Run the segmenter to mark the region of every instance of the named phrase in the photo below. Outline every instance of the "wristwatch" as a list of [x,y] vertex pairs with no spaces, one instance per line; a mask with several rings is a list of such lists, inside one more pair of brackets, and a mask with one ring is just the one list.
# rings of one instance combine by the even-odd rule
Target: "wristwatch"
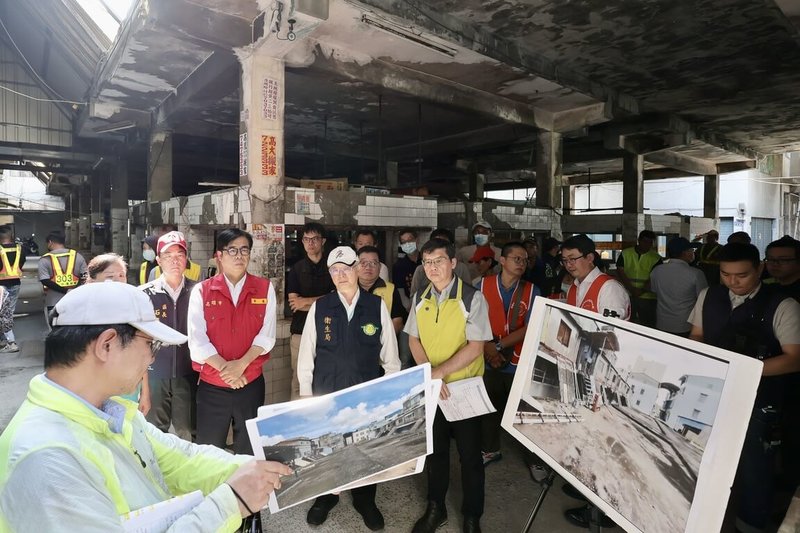
[[500,341],[497,341],[495,344],[495,348],[497,352],[501,352],[504,348],[504,347]]

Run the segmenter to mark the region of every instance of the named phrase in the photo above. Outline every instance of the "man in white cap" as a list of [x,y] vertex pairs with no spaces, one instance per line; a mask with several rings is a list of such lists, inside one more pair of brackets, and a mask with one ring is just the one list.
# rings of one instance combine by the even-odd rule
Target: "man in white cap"
[[[301,396],[328,394],[379,377],[382,369],[387,374],[397,372],[400,368],[395,332],[387,307],[379,297],[360,289],[356,269],[357,255],[351,247],[340,246],[330,252],[327,263],[336,291],[320,297],[310,307],[301,338],[298,361],[298,376]],[[376,531],[384,528],[384,518],[375,504],[376,484],[352,489],[353,503],[369,529]],[[328,494],[317,498],[307,514],[307,523],[314,525],[324,524],[329,512],[339,501],[339,495]]]
[[[151,407],[146,416],[147,420],[163,431],[168,431],[172,423],[177,435],[186,440],[192,440],[192,414],[195,406],[194,395],[196,390],[197,374],[192,368],[188,346],[184,344],[163,347],[148,373]],[[182,232],[173,231],[158,238],[156,249],[156,260],[162,273],[158,278],[140,287],[151,300],[157,317],[161,322],[182,333],[186,334],[189,299],[195,283],[185,277],[188,259],[186,242]]]
[[159,322],[145,293],[124,283],[98,283],[82,286],[67,293],[55,306],[52,330],[45,341],[45,373],[32,378],[27,397],[0,438],[0,528],[4,531],[71,531],[92,532],[121,531],[121,520],[127,513],[200,489],[205,496],[201,502],[174,522],[167,531],[236,531],[243,518],[264,506],[274,488],[280,487],[280,476],[292,472],[284,465],[229,454],[211,446],[198,446],[162,432],[145,420],[135,404],[118,396],[133,391],[162,344],[183,344],[187,337]]
[[[490,250],[494,253],[495,264],[499,266],[499,262],[501,255],[501,249],[491,244],[492,232],[492,227],[487,221],[479,221],[472,226],[473,244],[465,246],[459,249],[456,258],[458,262],[467,266],[470,276],[468,281],[479,277],[478,265],[469,261],[475,255],[476,251],[482,248]],[[499,269],[495,267],[491,273],[499,273]]]

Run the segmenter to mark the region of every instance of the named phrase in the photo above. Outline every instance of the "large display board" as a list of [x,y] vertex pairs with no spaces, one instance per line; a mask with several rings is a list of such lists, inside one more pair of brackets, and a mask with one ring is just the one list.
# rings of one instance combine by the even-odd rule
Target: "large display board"
[[522,354],[501,426],[538,456],[627,531],[663,533],[719,531],[763,367],[760,361],[543,298],[537,298],[532,312]]

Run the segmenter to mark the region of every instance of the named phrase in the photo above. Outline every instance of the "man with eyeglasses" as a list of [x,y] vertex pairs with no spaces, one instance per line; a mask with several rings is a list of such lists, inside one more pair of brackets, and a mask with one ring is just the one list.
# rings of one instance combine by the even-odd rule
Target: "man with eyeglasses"
[[[167,346],[162,349],[148,373],[150,401],[152,406],[146,416],[149,422],[166,432],[172,424],[178,436],[188,441],[192,440],[193,421],[196,402],[194,401],[197,385],[197,374],[193,369],[187,344]],[[162,272],[157,279],[140,287],[152,302],[156,316],[161,322],[182,333],[186,334],[190,295],[196,283],[185,277],[188,259],[187,245],[183,232],[173,231],[159,237],[156,247],[156,260]]]
[[292,374],[291,399],[297,399],[299,395],[299,384],[297,372],[297,364],[301,337],[308,312],[314,302],[320,297],[333,291],[334,286],[323,259],[323,248],[326,241],[324,227],[318,223],[310,222],[303,226],[301,232],[303,246],[306,256],[295,263],[288,274],[286,288],[289,306],[292,312],[290,348]]
[[[416,269],[413,275],[411,285],[410,292],[411,296],[422,291],[429,285],[431,280],[427,277],[426,272],[421,263]],[[454,243],[454,235],[449,229],[440,227],[433,230],[430,235],[430,241],[437,239],[442,240],[450,243]],[[467,266],[458,260],[453,270],[455,276],[469,284],[470,284],[474,276],[470,276],[470,271]],[[467,259],[472,256],[467,256]]]
[[45,372],[31,379],[26,399],[0,437],[0,528],[4,531],[75,531],[88,532],[121,531],[123,515],[196,490],[205,495],[199,504],[175,520],[167,531],[236,531],[244,517],[266,505],[270,493],[280,485],[280,476],[291,474],[291,468],[275,462],[257,461],[251,456],[233,455],[211,446],[199,446],[162,431],[146,421],[134,402],[119,397],[133,391],[162,345],[185,344],[187,337],[158,321],[149,298],[140,290],[124,283],[92,283],[71,290],[55,306],[52,328],[45,342]]
[[383,300],[390,315],[396,333],[401,330],[407,314],[400,298],[399,292],[393,283],[381,279],[378,274],[380,265],[378,248],[371,246],[364,246],[357,251],[358,261],[356,265],[359,286],[364,290],[379,297]]
[[765,262],[767,271],[772,278],[776,289],[800,302],[800,242],[787,235],[777,240],[772,242],[767,246]]
[[250,234],[238,228],[231,228],[218,233],[216,245],[216,255],[221,273],[196,285],[190,295],[188,321],[189,347],[194,369],[201,373],[197,394],[197,442],[225,448],[229,428],[233,422],[233,449],[235,453],[253,453],[244,422],[256,416],[258,408],[265,402],[265,384],[262,367],[275,343],[276,333],[276,310],[275,291],[269,280],[247,273],[253,240]]
[[593,311],[607,317],[619,318],[623,320],[630,320],[630,299],[627,292],[621,283],[610,276],[601,272],[595,264],[598,258],[594,242],[584,234],[572,236],[564,241],[561,247],[561,261],[564,268],[575,280],[567,293],[567,303],[585,309]]
[[[360,268],[355,250],[346,246],[340,246],[331,251],[327,260],[330,275],[337,290],[318,299],[311,306],[301,339],[298,369],[301,396],[323,395],[374,379],[381,375],[381,370],[388,374],[400,369],[395,333],[387,308],[379,297],[360,288],[356,270]],[[376,484],[352,489],[353,504],[370,530],[376,531],[384,528],[384,518],[375,503]],[[339,495],[329,494],[317,498],[307,514],[307,522],[312,525],[322,525],[326,520],[329,512],[339,501]],[[377,272],[376,265],[369,266]]]
[[539,294],[539,290],[534,284],[522,279],[530,259],[525,246],[520,242],[509,242],[502,247],[500,261],[501,273],[485,276],[477,286],[486,299],[493,338],[484,344],[483,351],[485,362],[484,381],[489,397],[497,411],[482,417],[482,449],[484,466],[503,458],[500,449],[500,423],[508,398],[521,352],[534,299]]
[[[492,336],[486,302],[481,292],[453,274],[457,263],[455,249],[452,243],[441,239],[434,239],[427,242],[421,249],[423,267],[430,282],[426,288],[415,294],[404,331],[408,334],[411,352],[417,364],[431,363],[432,369],[431,378],[444,380],[441,393],[442,398],[450,397],[447,383],[484,375],[483,346]],[[480,519],[484,510],[484,469],[481,451],[481,417],[476,417],[450,422],[444,416],[441,409],[437,408],[433,426],[433,454],[428,457],[426,466],[428,479],[427,507],[425,513],[414,525],[411,533],[432,533],[447,522],[446,495],[448,490],[450,473],[450,438],[455,438],[461,464],[463,532],[468,533],[481,532]]]
[[[575,280],[567,292],[567,303],[606,316],[629,321],[630,315],[630,300],[627,292],[621,283],[612,277],[601,272],[595,263],[599,258],[593,241],[583,233],[566,239],[561,246],[561,262],[564,268]],[[563,515],[571,524],[588,529],[592,524],[592,506],[589,504],[566,510]],[[566,484],[562,487],[566,494],[580,500],[585,500],[584,496],[570,485]],[[614,527],[613,521],[603,514],[600,518],[600,527]]]
[[[718,255],[721,285],[713,285],[702,291],[688,320],[693,324],[689,338],[763,361],[762,375],[752,412],[740,414],[750,419],[728,507],[736,510],[736,526],[739,531],[761,531],[770,527],[776,488],[777,455],[786,443],[781,442],[785,432],[784,423],[797,424],[796,392],[788,388],[792,375],[800,371],[800,305],[793,299],[775,289],[774,284],[763,284],[760,280],[763,268],[758,248],[751,244],[731,243],[722,247]],[[785,451],[790,458],[797,455],[796,447]]]
[[[362,228],[356,231],[354,238],[353,247],[357,253],[362,248],[366,246],[375,247],[377,250],[377,237],[375,232],[369,229]],[[388,267],[383,263],[379,261],[379,277],[385,281],[389,281]]]

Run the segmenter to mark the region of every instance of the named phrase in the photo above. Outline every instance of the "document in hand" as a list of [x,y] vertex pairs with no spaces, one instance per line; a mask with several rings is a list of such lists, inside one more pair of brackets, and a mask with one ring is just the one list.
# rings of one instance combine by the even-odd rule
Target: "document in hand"
[[447,420],[451,422],[488,414],[496,411],[487,393],[482,377],[475,377],[452,382],[447,384],[449,396],[446,400],[439,399],[438,404]]
[[[327,395],[259,408],[258,418],[246,421],[248,432],[256,458],[282,462],[292,467],[295,473],[281,479],[282,486],[270,497],[269,508],[273,513],[321,495],[366,483],[374,483],[421,471],[425,455],[432,453],[432,428],[438,391],[430,377],[430,365],[426,364],[392,374]],[[397,469],[394,476],[386,473],[391,469]]]
[[124,533],[153,533],[165,531],[179,518],[193,509],[203,501],[203,493],[198,490],[157,503],[131,512],[121,518]]

